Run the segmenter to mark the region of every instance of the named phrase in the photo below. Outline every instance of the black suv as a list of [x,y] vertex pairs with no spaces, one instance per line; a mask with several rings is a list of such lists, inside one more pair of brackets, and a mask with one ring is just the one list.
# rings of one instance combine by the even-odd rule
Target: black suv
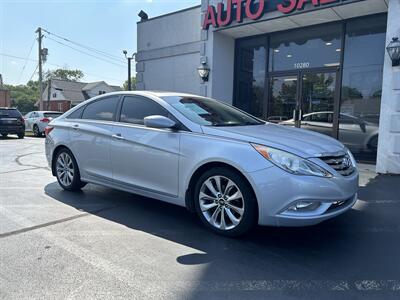
[[23,117],[19,111],[17,109],[13,108],[1,108],[0,106],[0,134],[4,137],[5,137],[9,134],[17,134],[20,139],[24,138],[25,134],[25,121]]

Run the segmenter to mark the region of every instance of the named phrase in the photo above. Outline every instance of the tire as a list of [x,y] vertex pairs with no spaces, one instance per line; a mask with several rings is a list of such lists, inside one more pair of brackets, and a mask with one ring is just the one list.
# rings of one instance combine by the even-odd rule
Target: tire
[[78,165],[71,151],[66,148],[61,148],[57,153],[54,160],[54,166],[57,180],[59,184],[64,190],[71,191],[78,191],[86,185],[86,183],[82,182],[80,178],[80,174],[79,170]]
[[23,139],[25,135],[25,133],[21,133],[17,134],[17,135],[19,139]]
[[2,134],[1,134],[3,138],[7,138],[8,134],[6,133]]
[[[205,172],[200,177],[195,186],[194,193],[194,199],[196,211],[203,224],[210,230],[218,234],[230,237],[237,237],[246,233],[252,229],[257,222],[258,211],[257,200],[251,187],[241,174],[228,168],[218,167]],[[218,188],[217,180],[220,183]],[[208,186],[212,185],[211,190]]]
[[33,132],[35,137],[41,137],[42,135],[42,134],[39,129],[39,127],[35,124],[33,127]]
[[372,137],[371,138],[368,143],[368,149],[371,151],[375,152],[377,151],[378,139],[378,135],[376,135]]

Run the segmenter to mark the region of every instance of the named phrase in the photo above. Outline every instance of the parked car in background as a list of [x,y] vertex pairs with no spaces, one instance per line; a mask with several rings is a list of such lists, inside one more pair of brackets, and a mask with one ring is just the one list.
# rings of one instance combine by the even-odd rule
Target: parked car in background
[[280,122],[288,120],[288,117],[284,116],[271,116],[267,118],[267,121],[273,123],[280,123]]
[[38,137],[42,136],[44,132],[47,125],[54,119],[62,115],[63,114],[62,112],[52,111],[32,111],[25,115],[25,130],[28,131],[33,132],[34,135]]
[[17,109],[13,108],[0,108],[0,133],[3,137],[7,137],[8,134],[16,134],[20,139],[24,138],[25,132],[25,126],[24,119],[22,115]]
[[[344,144],[352,151],[357,152],[368,151],[377,152],[379,125],[375,123],[369,122],[361,118],[341,113],[339,117],[339,139]],[[318,132],[327,135],[331,135],[333,123],[333,112],[329,111],[324,111],[320,112],[316,112],[303,115],[301,123],[301,128]],[[294,126],[295,122],[292,119],[278,123],[284,125]]]
[[204,225],[214,232],[229,236],[237,236],[247,232],[254,224],[280,226],[298,226],[313,225],[343,213],[352,207],[357,199],[358,173],[355,161],[349,150],[333,138],[310,131],[267,123],[222,102],[194,95],[145,91],[112,93],[96,97],[84,102],[50,123],[46,130],[46,157],[53,173],[62,188],[69,191],[79,190],[87,183],[99,184],[187,207],[191,211],[196,212]]

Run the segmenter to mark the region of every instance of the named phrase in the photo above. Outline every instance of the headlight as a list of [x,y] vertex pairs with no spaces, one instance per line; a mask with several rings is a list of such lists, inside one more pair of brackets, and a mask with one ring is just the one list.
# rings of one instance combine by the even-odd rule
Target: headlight
[[284,151],[269,147],[257,144],[251,144],[255,149],[259,153],[265,158],[270,161],[277,166],[282,169],[293,174],[300,175],[309,175],[323,177],[333,177],[330,173],[321,167],[314,163],[310,161],[290,153]]
[[353,167],[356,167],[356,161],[350,150],[346,148],[346,152],[350,159]]

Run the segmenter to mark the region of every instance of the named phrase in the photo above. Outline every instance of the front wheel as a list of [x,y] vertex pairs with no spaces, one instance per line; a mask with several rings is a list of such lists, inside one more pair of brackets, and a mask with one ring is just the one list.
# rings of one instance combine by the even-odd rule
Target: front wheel
[[25,135],[25,133],[20,133],[17,135],[19,139],[23,139]]
[[199,179],[195,188],[195,204],[197,213],[204,225],[214,232],[225,236],[236,237],[244,234],[250,230],[257,222],[257,202],[251,187],[247,181],[237,172],[226,168],[214,168],[204,173]]
[[80,189],[86,185],[80,179],[80,175],[78,166],[76,161],[72,153],[68,149],[64,148],[59,151],[56,156],[55,163],[56,176],[58,182],[62,188],[68,191],[76,191]]

